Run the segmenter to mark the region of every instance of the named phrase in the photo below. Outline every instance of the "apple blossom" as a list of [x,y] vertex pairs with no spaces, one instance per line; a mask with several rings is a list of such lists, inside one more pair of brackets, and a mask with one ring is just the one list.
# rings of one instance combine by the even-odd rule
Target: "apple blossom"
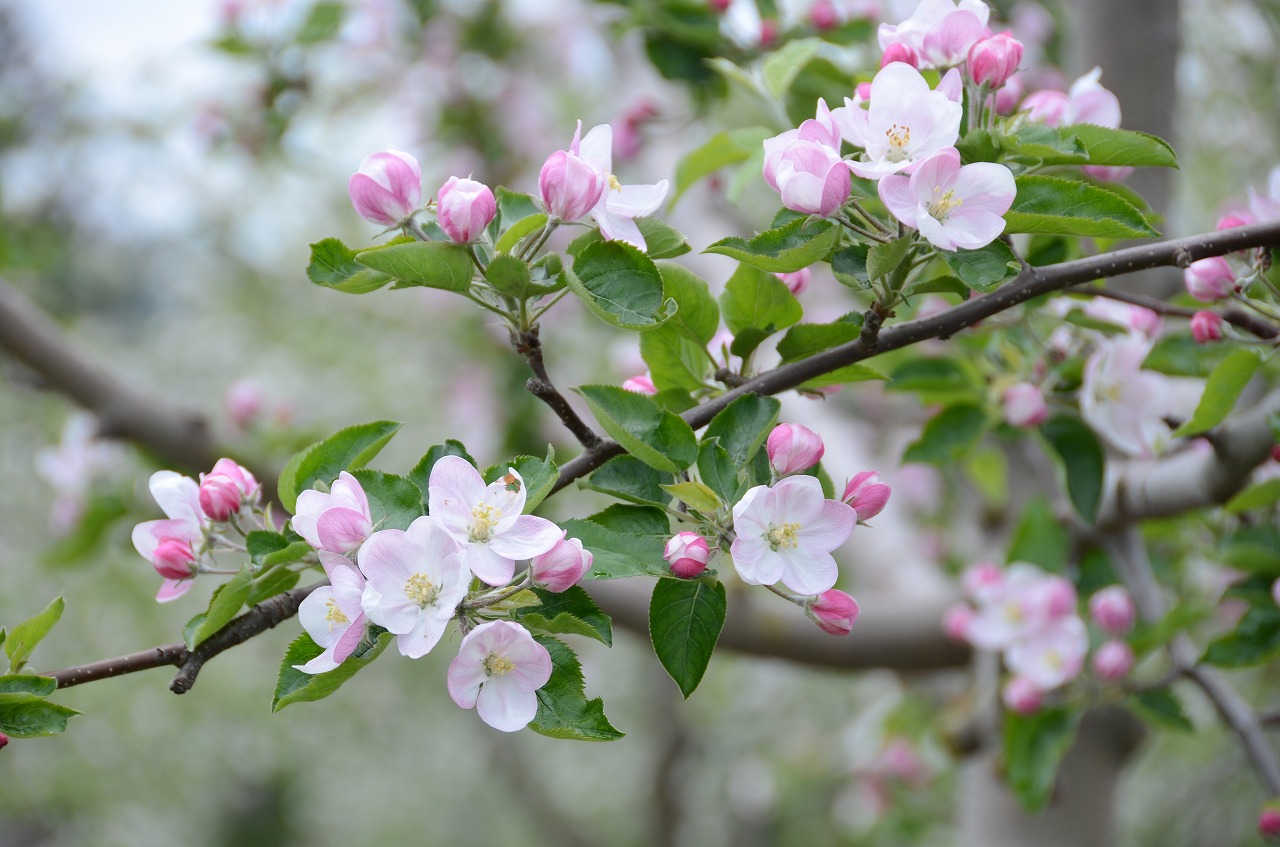
[[1215,256],[1192,262],[1183,272],[1185,286],[1192,297],[1203,302],[1214,302],[1230,296],[1236,288],[1236,274],[1225,257]]
[[822,439],[818,434],[800,424],[783,424],[774,427],[766,440],[766,450],[771,465],[776,475],[784,476],[809,469],[819,462],[825,449]]
[[943,631],[949,639],[958,642],[967,642],[968,638],[967,634],[968,628],[974,616],[973,607],[964,602],[957,602],[948,607],[945,611],[943,617]]
[[1088,73],[1074,81],[1068,92],[1049,90],[1033,92],[1023,101],[1022,108],[1030,112],[1029,119],[1054,127],[1058,126],[1088,123],[1111,128],[1119,128],[1121,120],[1120,104],[1116,95],[1100,85],[1101,68],[1095,67]]
[[239,512],[243,503],[257,501],[260,497],[260,486],[250,471],[230,459],[222,458],[217,461],[208,475],[202,475],[199,488],[199,501],[204,514],[215,521],[227,521],[230,516]]
[[84,512],[91,486],[96,478],[111,468],[121,457],[119,445],[97,438],[98,422],[94,416],[86,412],[75,412],[70,415],[62,426],[58,446],[42,448],[35,453],[34,462],[36,473],[54,489],[56,496],[50,515],[51,527],[60,535],[70,532]]
[[780,193],[783,205],[794,211],[828,217],[840,209],[849,198],[851,182],[848,164],[840,156],[839,151],[825,142],[805,139],[799,130],[791,130],[765,141],[764,177],[769,185]]
[[536,642],[527,630],[518,624],[506,621],[492,621],[478,626],[463,638],[458,654],[450,664],[447,677],[448,692],[455,703],[465,709],[476,708],[481,719],[494,728],[504,732],[512,732],[524,728],[537,714],[538,702],[535,692],[549,681],[554,666],[546,648]]
[[1189,322],[1193,338],[1196,343],[1202,344],[1223,339],[1223,320],[1216,312],[1200,310],[1195,312]]
[[9,744],[10,740],[10,736],[0,731],[0,749],[2,749]]
[[531,578],[534,584],[554,593],[560,593],[577,584],[591,567],[593,560],[593,554],[584,548],[582,542],[575,538],[567,538],[559,541],[546,553],[532,557],[530,565]]
[[1065,578],[1057,575],[1046,574],[1033,585],[1029,587],[1022,597],[1025,615],[1034,627],[1071,615],[1075,614],[1078,602],[1078,597],[1075,587]]
[[839,127],[843,139],[865,151],[866,161],[852,161],[848,165],[857,176],[875,180],[905,170],[909,173],[924,159],[956,142],[963,108],[943,91],[933,91],[918,70],[907,64],[896,61],[880,70],[871,83],[869,109],[856,108],[849,100],[839,116]]
[[1109,640],[1099,647],[1092,659],[1092,667],[1096,675],[1104,681],[1113,682],[1121,680],[1128,675],[1132,668],[1135,660],[1133,650],[1126,642],[1118,640]]
[[967,57],[967,70],[969,77],[975,84],[984,85],[990,90],[1001,88],[1016,71],[1023,55],[1023,45],[1008,30],[978,41],[969,49]]
[[918,69],[920,65],[920,58],[915,49],[904,43],[899,42],[891,44],[885,48],[881,59],[880,68],[884,67],[895,62],[901,62]]
[[806,614],[825,632],[834,635],[846,635],[850,633],[860,611],[858,604],[852,596],[836,589],[830,589],[807,601],[805,608]]
[[658,392],[649,373],[633,376],[624,381],[621,386],[624,390],[647,395],[656,395]]
[[854,509],[858,522],[864,522],[878,515],[886,505],[891,494],[891,489],[888,484],[881,482],[878,472],[872,471],[864,471],[857,474],[847,483],[841,500]]
[[840,11],[832,0],[816,0],[810,8],[809,13],[809,19],[814,28],[820,31],[831,30],[841,23]]
[[[366,617],[362,604],[362,597],[366,583],[364,575],[354,567],[327,567],[331,584],[317,588],[302,601],[298,611],[298,618],[303,628],[317,645],[324,648],[321,654],[305,664],[293,666],[309,674],[323,673],[335,669],[353,653],[363,637]],[[337,556],[326,552],[326,556]]]
[[918,230],[930,243],[942,250],[975,249],[989,244],[1003,232],[1005,225],[1003,217],[1012,204],[1017,191],[1012,173],[1005,165],[982,162],[961,166],[959,152],[953,147],[945,147],[918,165],[910,175],[888,175],[879,181],[879,197],[899,221]]
[[975,647],[988,650],[1006,650],[1032,630],[1047,621],[1032,619],[1028,614],[1038,610],[1027,603],[1028,593],[1044,579],[1045,575],[1038,567],[1025,563],[1014,563],[1002,571],[993,565],[985,564],[973,567],[963,575],[962,582],[976,606],[975,615],[967,630],[968,641]]
[[474,241],[494,217],[497,210],[496,201],[492,191],[489,187],[475,180],[450,177],[439,189],[437,197],[437,220],[440,227],[450,239],[456,243],[465,244]]
[[1280,218],[1280,166],[1276,166],[1269,172],[1267,193],[1264,195],[1259,193],[1253,188],[1249,188],[1249,214],[1258,221]]
[[[1149,308],[1105,298],[1096,297],[1084,303],[1082,310],[1085,315],[1093,319],[1121,326],[1135,333],[1151,338],[1157,335],[1161,326],[1161,319],[1158,313]],[[1078,301],[1067,300],[1070,304]]]
[[706,569],[710,554],[708,543],[704,537],[694,532],[683,531],[672,537],[665,543],[663,557],[669,564],[674,575],[683,579],[689,579],[697,576]]
[[887,50],[891,44],[899,43],[912,47],[923,58],[922,67],[945,67],[959,64],[964,61],[973,43],[990,35],[987,25],[990,13],[989,7],[980,0],[921,0],[911,16],[897,25],[881,24],[878,30],[878,40],[882,49]]
[[1237,211],[1225,214],[1219,218],[1215,225],[1215,230],[1221,231],[1221,230],[1245,226],[1257,221],[1250,212]]
[[579,155],[581,124],[579,120],[569,150],[554,151],[545,161],[539,175],[540,194],[548,216],[557,221],[576,221],[595,207],[609,186],[607,177],[586,161]]
[[1025,84],[1020,73],[1014,73],[995,94],[995,108],[997,113],[1003,115],[1011,115],[1016,111],[1025,94]]
[[1003,394],[1003,410],[1005,420],[1010,426],[1032,428],[1038,426],[1048,418],[1049,411],[1042,392],[1035,384],[1022,382],[1009,387]]
[[1088,648],[1088,635],[1083,621],[1073,613],[1034,628],[1015,639],[1004,652],[1005,662],[1014,674],[1026,678],[1043,690],[1054,689],[1080,674]]
[[407,153],[389,148],[385,151],[369,155],[361,163],[357,172],[350,177],[348,186],[351,201],[358,214],[369,221],[389,226],[396,226],[412,215],[421,202],[421,171],[416,158]]
[[1172,435],[1165,418],[1186,418],[1193,412],[1204,384],[1198,381],[1172,378],[1141,367],[1152,346],[1148,340],[1132,336],[1103,339],[1086,362],[1080,394],[1080,408],[1084,420],[1114,448],[1130,456],[1149,457],[1164,449]]
[[961,575],[961,583],[965,596],[977,602],[990,602],[1001,589],[1004,583],[1005,573],[1001,567],[991,562],[979,562],[971,565],[965,569]]
[[774,275],[787,285],[792,294],[797,296],[804,292],[809,286],[811,279],[811,270],[807,267],[794,272],[786,273],[778,273]]
[[737,535],[730,548],[734,564],[745,583],[771,585],[780,581],[793,590],[806,595],[818,594],[834,586],[838,567],[830,553],[847,539],[856,524],[856,512],[844,502],[824,499],[820,482],[810,476],[791,476],[771,487],[757,486],[747,491],[733,509],[733,525]]
[[1009,710],[1020,715],[1029,715],[1039,711],[1043,704],[1043,691],[1031,681],[1025,678],[1015,676],[1008,681],[1001,692],[1002,701]]
[[435,646],[468,590],[469,575],[461,559],[458,545],[433,516],[426,516],[415,519],[407,531],[389,529],[376,532],[358,549],[357,562],[367,580],[360,602],[369,620],[396,634],[399,653],[411,658],[420,658]]
[[139,554],[151,561],[164,580],[156,598],[157,602],[168,602],[184,594],[190,589],[197,570],[198,551],[205,541],[206,526],[199,500],[199,488],[195,480],[167,469],[152,474],[149,483],[150,492],[169,519],[146,521],[135,526],[132,532],[132,541]]
[[601,124],[591,129],[581,140],[579,156],[602,177],[604,189],[589,210],[599,227],[601,235],[608,239],[626,242],[642,250],[648,249],[644,237],[633,219],[653,213],[666,197],[669,184],[665,179],[651,185],[622,185],[612,173],[612,128],[607,124]]
[[515,559],[530,559],[548,552],[564,537],[564,531],[547,519],[523,514],[527,494],[522,478],[515,468],[487,487],[480,473],[470,463],[458,456],[444,456],[432,468],[428,482],[428,498],[429,512],[461,547],[460,560],[474,575],[490,585],[500,585],[512,579]]
[[1090,598],[1089,610],[1092,620],[1104,631],[1113,636],[1121,636],[1131,630],[1136,619],[1136,612],[1133,600],[1128,591],[1120,585],[1111,585],[1099,590]]
[[297,497],[296,512],[291,521],[293,529],[314,548],[344,554],[356,550],[373,531],[372,518],[367,497],[360,484],[350,473],[342,470],[327,494],[317,490],[302,491]]

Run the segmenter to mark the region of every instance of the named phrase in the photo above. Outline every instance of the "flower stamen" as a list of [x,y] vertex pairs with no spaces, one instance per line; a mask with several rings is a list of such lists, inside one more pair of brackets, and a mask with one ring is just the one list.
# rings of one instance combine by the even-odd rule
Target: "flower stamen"
[[501,676],[506,674],[515,669],[515,665],[512,660],[504,656],[498,656],[496,653],[490,652],[485,659],[483,663],[485,672],[487,676]]
[[408,599],[415,603],[422,609],[435,604],[439,594],[440,589],[432,583],[425,573],[415,573],[406,581],[404,590]]
[[799,523],[788,522],[779,527],[771,526],[766,534],[766,538],[772,550],[776,552],[781,548],[795,548],[799,545],[798,534],[801,527]]

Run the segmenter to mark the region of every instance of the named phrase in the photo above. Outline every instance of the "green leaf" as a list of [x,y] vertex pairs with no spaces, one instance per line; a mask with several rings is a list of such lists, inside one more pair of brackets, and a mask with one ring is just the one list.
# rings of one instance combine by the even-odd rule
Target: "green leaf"
[[697,460],[696,438],[690,426],[678,416],[660,408],[652,398],[611,385],[586,385],[574,389],[583,397],[602,428],[629,453],[657,470],[678,473]]
[[1052,793],[1058,768],[1063,758],[1073,745],[1079,721],[1079,715],[1064,708],[1051,708],[1028,716],[1006,713],[1004,719],[1003,749],[1006,775],[1011,788],[1026,809],[1034,814],[1044,808]]
[[1177,332],[1160,338],[1142,364],[1142,369],[1155,371],[1173,376],[1206,377],[1235,350],[1228,344],[1205,345],[1197,343],[1189,332]]
[[1280,609],[1272,603],[1270,608],[1250,606],[1234,631],[1211,642],[1204,653],[1203,662],[1225,668],[1239,668],[1264,664],[1280,656]]
[[547,214],[540,212],[534,212],[513,223],[498,239],[495,244],[495,250],[500,254],[509,254],[524,237],[541,229],[547,222]]
[[1135,712],[1148,721],[1160,727],[1182,731],[1193,732],[1195,728],[1186,715],[1178,699],[1168,689],[1160,689],[1134,695],[1130,701]]
[[46,701],[39,695],[22,692],[0,694],[0,731],[17,738],[27,738],[56,735],[64,731],[70,718],[81,713],[73,709]]
[[246,570],[242,570],[225,583],[218,587],[213,594],[207,611],[193,618],[184,629],[184,637],[188,649],[193,650],[201,643],[235,618],[248,599],[251,590],[252,574]]
[[578,538],[593,555],[593,565],[586,579],[611,579],[635,576],[663,576],[671,573],[663,557],[664,546],[671,533],[668,519],[663,512],[651,507],[615,505],[585,520],[575,519],[559,522],[569,537]]
[[392,277],[364,266],[356,261],[357,252],[349,248],[336,238],[326,238],[311,245],[311,258],[306,270],[308,278],[313,283],[345,293],[362,294],[378,290],[391,282]]
[[784,365],[799,360],[855,340],[860,336],[863,323],[862,314],[850,313],[831,323],[819,324],[797,324],[791,327],[777,344],[777,350]]
[[775,98],[782,99],[803,67],[813,59],[825,42],[814,37],[789,41],[783,47],[767,55],[762,65],[762,71],[765,87]]
[[961,402],[945,408],[926,424],[920,437],[905,450],[903,462],[922,462],[934,464],[944,464],[961,458],[986,430],[988,423],[986,411],[977,403]]
[[871,247],[867,255],[866,272],[870,279],[878,279],[886,277],[898,269],[909,253],[914,239],[913,237],[903,237],[884,244],[877,244]]
[[563,273],[564,281],[583,301],[592,312],[609,324],[623,329],[644,330],[659,326],[671,316],[675,309],[674,301],[664,300],[662,278],[652,259],[631,245],[615,241],[604,241],[587,246],[574,260],[572,271],[566,268]]
[[517,609],[512,617],[527,627],[554,634],[572,634],[592,638],[612,647],[612,629],[610,616],[601,611],[589,594],[579,585],[575,585],[560,593],[553,593],[536,587],[532,590],[542,605]]
[[295,587],[300,580],[301,576],[300,572],[277,565],[256,577],[251,584],[250,592],[245,604],[251,607],[291,589]]
[[250,531],[246,537],[246,549],[254,566],[264,570],[278,565],[291,563],[300,560],[312,550],[309,544],[299,539],[296,535],[288,536],[284,534],[265,530]]
[[634,219],[646,243],[646,252],[651,259],[657,260],[674,258],[690,252],[691,248],[685,236],[673,227],[658,218],[643,216]]
[[1061,461],[1065,472],[1067,492],[1078,513],[1087,521],[1093,522],[1102,499],[1105,456],[1103,449],[1092,429],[1074,416],[1057,413],[1042,425],[1041,433]]
[[802,218],[777,228],[760,233],[750,240],[734,237],[723,239],[709,246],[704,252],[726,255],[750,266],[772,273],[784,273],[797,271],[825,258],[840,241],[842,229],[832,222]]
[[450,242],[414,241],[356,253],[356,262],[396,278],[402,285],[426,287],[464,293],[471,285],[474,269],[470,255],[465,247]]
[[1263,574],[1269,577],[1280,576],[1280,529],[1270,525],[1241,526],[1228,536],[1220,547],[1216,559],[1229,567],[1255,574]]
[[803,307],[783,282],[771,273],[764,272],[742,263],[729,280],[720,298],[720,305],[726,326],[736,335],[746,329],[755,328],[771,332],[783,329],[798,322],[803,315]]
[[389,421],[376,421],[369,423],[349,426],[295,454],[282,472],[279,481],[279,499],[288,512],[296,512],[297,493],[309,489],[317,481],[328,484],[338,476],[341,471],[362,467],[371,461],[402,425]]
[[486,269],[485,278],[499,293],[518,299],[524,299],[533,293],[529,266],[526,262],[513,256],[500,254],[493,257]]
[[729,353],[745,360],[775,331],[773,327],[766,329],[754,327],[747,327],[736,334],[729,346]]
[[1253,510],[1273,507],[1280,499],[1280,479],[1270,479],[1243,490],[1226,503],[1224,507],[1227,512],[1237,514]]
[[699,180],[723,167],[744,161],[761,148],[763,141],[775,133],[766,127],[749,127],[719,133],[698,148],[685,155],[677,165],[674,190],[670,201],[673,207],[686,190]]
[[453,439],[449,439],[443,444],[432,446],[409,473],[408,477],[419,489],[425,497],[429,487],[430,472],[439,459],[449,455],[458,456],[464,459],[476,467],[476,463],[462,443]]
[[689,391],[701,388],[712,364],[705,347],[719,326],[719,309],[705,281],[681,266],[665,262],[657,265],[663,279],[665,295],[676,303],[677,308],[672,318],[658,328],[643,333],[640,337],[640,350],[658,390],[676,390]]
[[720,445],[718,437],[704,438],[701,444],[697,466],[699,475],[704,483],[713,491],[726,506],[732,507],[740,497],[740,493],[745,493],[746,487],[739,477],[739,466],[735,464],[727,451]]
[[1092,124],[1076,124],[1061,129],[1064,134],[1069,133],[1082,143],[1088,154],[1089,163],[1095,165],[1118,166],[1147,166],[1178,167],[1177,157],[1171,145],[1159,137],[1136,131],[1105,127]]
[[10,674],[0,676],[0,694],[24,693],[39,697],[46,697],[56,691],[58,684],[56,679],[41,676],[26,674]]
[[579,483],[580,486],[604,493],[635,504],[665,507],[671,499],[662,489],[662,484],[672,482],[673,476],[650,467],[634,457],[624,455],[616,457],[605,463],[586,480]]
[[305,664],[320,655],[324,651],[305,632],[298,636],[288,647],[279,669],[276,687],[272,701],[272,713],[276,712],[294,703],[320,700],[334,693],[340,686],[379,656],[395,636],[391,633],[383,631],[376,636],[376,640],[371,642],[368,634],[353,654],[333,670],[318,674],[307,674],[293,666]]
[[35,648],[59,620],[64,610],[65,604],[63,599],[60,595],[52,601],[39,613],[11,628],[3,645],[6,654],[9,660],[11,671],[18,672],[30,657]]
[[992,448],[980,448],[970,452],[964,462],[964,468],[970,481],[982,496],[985,502],[993,508],[1003,510],[1007,506],[1008,494],[1008,464],[1003,450]]
[[675,301],[679,310],[661,330],[679,330],[692,340],[704,346],[714,336],[720,321],[720,311],[706,281],[682,266],[674,263],[662,262],[656,266],[662,278],[665,296]]
[[723,505],[715,491],[703,483],[696,481],[684,481],[679,483],[668,485],[663,485],[662,488],[677,499],[683,502],[690,508],[707,515],[715,515]]
[[[1021,126],[1012,136],[1003,136],[996,139],[999,146],[1005,150],[1010,157],[1019,162],[1034,164],[1082,164],[1090,161],[1084,145],[1068,128],[1057,129],[1037,124]],[[999,155],[985,161],[1000,161]]]
[[1049,233],[1110,238],[1158,237],[1159,233],[1149,225],[1141,212],[1117,193],[1101,187],[1076,180],[1040,175],[1024,175],[1016,178],[1017,194],[1011,209],[1005,216],[1007,233]]
[[974,290],[985,292],[1007,279],[1017,275],[1021,267],[1011,247],[998,239],[983,247],[975,250],[966,250],[962,249],[942,254],[947,263],[965,285]]
[[351,471],[352,475],[359,482],[367,497],[374,530],[391,529],[407,530],[410,524],[424,514],[423,505],[424,493],[408,478],[375,470],[362,468]]
[[334,0],[322,0],[312,5],[306,18],[295,37],[295,41],[300,45],[309,46],[333,39],[340,31],[346,12],[345,4]]
[[1038,565],[1050,572],[1060,573],[1065,570],[1070,549],[1070,539],[1066,530],[1057,519],[1047,502],[1041,497],[1035,497],[1026,504],[1006,558],[1007,563],[1026,562]]
[[1217,366],[1208,377],[1202,397],[1191,419],[1183,424],[1173,433],[1174,437],[1201,434],[1212,429],[1224,420],[1234,407],[1241,393],[1262,363],[1257,353],[1249,349],[1239,349],[1232,353]]
[[724,623],[727,607],[725,589],[719,582],[709,585],[699,580],[680,580],[663,578],[656,583],[649,610],[649,625],[652,644],[660,662],[679,687],[686,700],[691,695],[701,681]]
[[1160,620],[1150,623],[1138,621],[1134,629],[1126,639],[1138,657],[1169,644],[1177,634],[1204,621],[1213,616],[1215,608],[1201,602],[1192,602],[1173,606]]
[[920,280],[909,285],[904,292],[905,296],[913,297],[919,295],[932,293],[945,294],[951,294],[964,299],[968,297],[972,289],[956,276],[948,274]]
[[856,290],[867,290],[871,285],[867,267],[869,252],[868,246],[864,244],[854,244],[839,250],[830,257],[832,271],[838,282]]
[[980,377],[967,361],[948,358],[921,358],[906,360],[892,371],[886,390],[894,391],[915,392],[928,398],[927,403],[940,396],[977,395],[984,389]]
[[574,652],[562,642],[550,636],[534,636],[535,640],[549,651],[553,667],[551,679],[537,691],[538,711],[528,728],[535,732],[553,738],[587,741],[613,741],[625,735],[612,726],[604,714],[602,701],[598,698],[587,701],[581,666]]
[[531,513],[545,498],[551,491],[558,479],[558,469],[554,459],[554,448],[549,444],[545,458],[523,455],[517,457],[508,463],[500,463],[487,469],[482,476],[487,484],[491,484],[508,473],[509,468],[514,467],[523,481],[526,493],[524,513]]
[[727,452],[732,462],[739,467],[746,467],[755,456],[776,424],[781,406],[780,402],[774,398],[748,394],[736,399],[717,414],[709,424],[703,436],[704,441],[717,437],[720,446]]

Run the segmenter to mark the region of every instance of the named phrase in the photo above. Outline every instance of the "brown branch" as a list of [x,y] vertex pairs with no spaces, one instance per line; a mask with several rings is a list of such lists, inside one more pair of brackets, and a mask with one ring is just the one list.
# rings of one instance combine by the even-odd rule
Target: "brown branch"
[[527,360],[535,375],[526,384],[526,389],[547,405],[585,448],[589,451],[598,447],[603,441],[569,404],[567,400],[552,383],[544,362],[538,327],[536,325],[525,333],[512,333],[512,344],[515,350]]

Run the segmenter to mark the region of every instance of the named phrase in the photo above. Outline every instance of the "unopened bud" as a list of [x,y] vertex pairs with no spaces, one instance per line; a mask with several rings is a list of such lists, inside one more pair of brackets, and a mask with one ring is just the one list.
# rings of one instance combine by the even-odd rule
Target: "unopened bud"
[[1049,411],[1042,392],[1038,386],[1028,382],[1021,382],[1012,386],[1005,391],[1003,398],[1004,419],[1011,426],[1025,428],[1037,427],[1048,418]]
[[233,480],[223,474],[211,474],[201,481],[199,491],[199,500],[203,513],[216,522],[226,521],[240,510],[242,493]]
[[1002,701],[1009,710],[1020,715],[1029,715],[1039,711],[1043,704],[1043,692],[1029,680],[1023,677],[1013,677],[1005,686],[1002,691]]
[[766,443],[766,449],[771,466],[780,477],[809,469],[819,462],[825,450],[821,437],[808,428],[798,424],[779,424],[771,431]]
[[840,23],[840,13],[832,0],[817,0],[810,9],[810,21],[814,28],[820,31],[826,31],[837,27]]
[[1270,838],[1274,838],[1280,835],[1280,808],[1273,806],[1267,806],[1262,809],[1259,815],[1258,822],[1258,831],[1263,837]]
[[533,582],[540,587],[555,593],[560,593],[578,583],[593,563],[593,553],[584,549],[581,541],[574,538],[560,540],[549,552],[534,557],[531,561],[531,574]]
[[947,608],[943,617],[943,630],[947,637],[954,641],[963,643],[967,641],[967,633],[970,625],[975,616],[975,612],[972,606],[964,602],[958,602]]
[[1227,260],[1220,256],[1215,256],[1193,262],[1184,271],[1184,283],[1191,296],[1203,302],[1213,302],[1228,297],[1234,290],[1236,283],[1235,274]]
[[490,188],[475,180],[450,177],[439,190],[437,197],[437,220],[440,227],[451,240],[460,244],[469,243],[477,239],[496,214],[496,201]]
[[706,539],[697,533],[682,531],[667,541],[664,550],[664,558],[669,564],[674,575],[683,579],[695,578],[706,569],[710,554]]
[[421,171],[416,158],[405,152],[389,149],[369,156],[361,162],[359,170],[349,178],[349,193],[353,206],[359,215],[372,222],[390,226],[396,225],[411,215],[421,203]]
[[10,742],[10,737],[6,734],[0,731],[0,749],[3,749]]
[[1203,344],[1222,339],[1223,335],[1223,319],[1215,312],[1201,310],[1194,313],[1190,321],[1190,327],[1194,341],[1199,344]]
[[851,595],[836,589],[829,589],[806,603],[806,613],[823,631],[833,635],[848,635],[860,612],[857,602]]
[[968,53],[967,69],[971,80],[976,84],[985,85],[991,90],[1000,89],[1016,71],[1023,55],[1023,44],[1011,35],[1009,30],[974,43]]
[[1118,640],[1111,640],[1104,643],[1096,652],[1091,663],[1095,673],[1100,679],[1112,682],[1120,680],[1127,676],[1132,669],[1135,659],[1132,649],[1126,642]]
[[185,541],[171,538],[160,542],[152,554],[153,568],[164,578],[178,580],[191,578],[195,573],[194,567],[195,557],[190,544]]
[[621,387],[625,390],[640,394],[651,395],[657,395],[657,389],[650,375],[646,373],[641,375],[634,376],[629,378],[623,382]]
[[858,520],[864,522],[876,516],[884,509],[891,494],[891,487],[881,481],[877,471],[865,471],[857,474],[848,482],[841,500],[854,509]]
[[797,296],[804,292],[810,284],[811,278],[811,270],[807,267],[794,272],[786,273],[778,273],[774,275],[786,284],[791,293]]
[[1098,627],[1112,636],[1121,636],[1132,630],[1136,617],[1136,610],[1131,595],[1123,586],[1111,585],[1098,591],[1091,598],[1089,604],[1090,616]]
[[914,68],[919,68],[920,60],[916,51],[908,45],[903,43],[894,43],[885,48],[880,65],[882,69],[891,63],[898,62],[907,64]]

